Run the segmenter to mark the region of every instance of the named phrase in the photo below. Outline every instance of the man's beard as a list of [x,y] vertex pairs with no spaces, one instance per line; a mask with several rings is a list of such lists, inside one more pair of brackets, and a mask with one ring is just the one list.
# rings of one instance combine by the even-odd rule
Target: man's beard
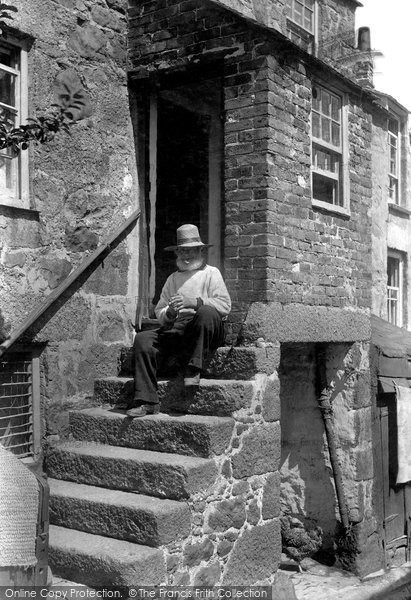
[[185,260],[181,258],[177,258],[176,260],[176,264],[179,271],[192,271],[197,270],[203,267],[204,263],[204,259],[203,257],[199,257],[199,258],[189,260],[188,265]]

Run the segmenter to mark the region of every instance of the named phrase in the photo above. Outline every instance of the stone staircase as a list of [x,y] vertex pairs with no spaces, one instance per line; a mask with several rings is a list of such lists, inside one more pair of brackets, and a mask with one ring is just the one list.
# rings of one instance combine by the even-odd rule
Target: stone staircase
[[[51,444],[47,450],[46,465],[50,486],[50,564],[54,575],[92,587],[171,584],[176,585],[203,585],[253,583],[269,578],[275,573],[280,554],[278,479],[279,446],[278,381],[275,373],[277,348],[219,348],[209,366],[210,379],[202,379],[197,391],[186,394],[180,378],[160,381],[161,414],[131,420],[116,406],[131,398],[133,384],[129,350],[123,352],[119,377],[95,380],[93,406],[71,411],[69,417],[69,437]],[[244,572],[241,566],[245,549],[252,547]]]

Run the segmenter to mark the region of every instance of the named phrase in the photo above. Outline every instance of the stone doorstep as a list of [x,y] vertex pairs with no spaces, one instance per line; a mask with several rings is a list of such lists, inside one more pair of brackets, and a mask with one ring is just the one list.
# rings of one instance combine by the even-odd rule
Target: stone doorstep
[[233,418],[223,417],[188,415],[171,416],[163,413],[135,419],[126,418],[125,411],[108,410],[103,408],[92,408],[88,409],[71,411],[69,415],[69,422],[70,432],[75,439],[80,440],[97,442],[103,444],[187,455],[205,457],[222,454],[228,445],[230,441],[234,426]]
[[[182,379],[175,380],[159,380],[158,385],[158,393],[162,412],[174,411],[182,413],[219,416],[230,416],[236,411],[250,406],[254,391],[254,381],[216,380],[201,379],[199,387],[185,390]],[[94,389],[94,401],[104,405],[113,405],[126,402],[131,403],[133,395],[133,379],[122,377],[110,377],[95,380]]]
[[144,586],[158,585],[166,580],[166,570],[164,554],[162,550],[133,543],[51,525],[49,532],[49,562],[54,576],[59,577],[88,586],[98,588],[106,586],[132,586],[136,584]]
[[[251,379],[258,373],[272,374],[276,370],[279,363],[280,353],[279,348],[275,346],[262,347],[246,346],[229,346],[218,348],[207,363],[205,368],[206,372],[205,378],[246,380]],[[127,347],[121,349],[120,360],[120,375],[128,377],[133,376],[134,371],[133,358],[133,348]]]
[[48,448],[46,456],[46,471],[50,477],[113,489],[134,492],[145,495],[176,500],[189,498],[191,494],[208,488],[213,485],[217,475],[217,468],[215,460],[179,455],[75,441],[52,445]]
[[191,519],[188,505],[184,502],[177,502],[173,500],[164,500],[142,495],[107,489],[50,478],[50,522],[56,525],[133,542],[139,544],[155,547],[189,536]]

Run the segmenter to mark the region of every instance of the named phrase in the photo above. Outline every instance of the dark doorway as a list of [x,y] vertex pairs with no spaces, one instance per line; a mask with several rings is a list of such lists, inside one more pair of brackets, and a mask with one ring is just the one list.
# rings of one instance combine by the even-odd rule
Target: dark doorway
[[158,104],[157,184],[155,249],[156,278],[154,304],[158,301],[161,290],[168,275],[174,270],[175,256],[173,252],[165,252],[163,248],[175,244],[177,227],[185,223],[192,223],[198,226],[202,239],[208,241],[209,137],[211,116],[194,112],[160,97]]
[[221,245],[222,233],[221,218],[223,139],[222,108],[222,84],[219,78],[192,81],[186,84],[165,85],[150,96],[149,155],[149,254],[150,272],[148,286],[152,307],[156,304],[167,276],[175,270],[175,254],[163,249],[176,243],[176,228],[185,223],[191,223],[198,226],[202,240],[212,245],[208,251],[208,263],[221,268]]

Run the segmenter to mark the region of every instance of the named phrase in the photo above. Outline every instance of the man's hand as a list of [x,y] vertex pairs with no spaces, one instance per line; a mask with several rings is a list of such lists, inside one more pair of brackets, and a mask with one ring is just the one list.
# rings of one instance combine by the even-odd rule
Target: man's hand
[[183,308],[189,308],[196,309],[198,304],[196,297],[186,296],[180,295],[182,294],[178,294],[170,298],[169,305],[170,308],[177,313],[177,312]]
[[184,301],[182,296],[178,294],[173,296],[172,296],[169,301],[169,307],[176,313],[184,307]]

